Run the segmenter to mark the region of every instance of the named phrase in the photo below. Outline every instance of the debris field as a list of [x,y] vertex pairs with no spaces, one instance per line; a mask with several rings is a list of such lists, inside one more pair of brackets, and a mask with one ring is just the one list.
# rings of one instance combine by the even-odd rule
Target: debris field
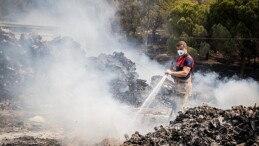
[[[259,107],[255,105],[252,107],[236,106],[231,109],[226,110],[214,108],[207,105],[191,108],[184,112],[180,112],[176,119],[167,126],[163,126],[155,127],[153,132],[143,135],[138,132],[136,132],[126,141],[121,146],[164,145],[195,145],[200,146],[207,145],[211,145],[215,146],[220,145],[259,145]],[[13,33],[7,30],[1,28],[0,31],[0,74],[0,109],[5,112],[11,112],[20,110],[19,105],[14,105],[11,101],[16,99],[16,94],[8,90],[12,87],[20,88],[27,80],[35,77],[35,74],[41,73],[35,66],[43,60],[52,55],[52,52],[59,51],[63,49],[59,44],[67,44],[69,48],[76,48],[78,54],[85,56],[85,52],[83,52],[78,43],[67,37],[61,38],[56,38],[50,41],[44,41],[40,35],[33,35],[29,37],[25,37],[21,35],[20,39],[16,39]],[[141,105],[147,95],[161,78],[161,76],[153,76],[150,85],[146,83],[146,80],[139,79],[135,63],[126,57],[123,52],[115,52],[112,54],[101,54],[96,57],[85,57],[86,65],[86,69],[92,67],[100,71],[105,70],[113,74],[117,78],[113,78],[109,81],[110,87],[110,91],[115,99],[127,104],[137,107]],[[5,139],[5,145],[61,145],[54,139],[46,139],[27,136],[14,138],[10,140]],[[1,133],[10,132],[19,132],[19,129],[27,129],[24,128],[22,119],[16,119],[17,115],[11,116],[5,113],[0,115],[0,121]],[[157,95],[156,100],[170,107],[172,103],[169,99],[175,91],[171,81],[166,80],[161,90]],[[29,58],[37,62],[29,61],[22,58]]]
[[224,109],[219,109],[206,105],[202,105],[202,106],[191,108],[184,112],[179,112],[179,114],[174,121],[170,121],[170,124],[167,126],[163,126],[155,127],[153,132],[147,133],[146,135],[142,135],[138,132],[136,132],[126,141],[121,146],[134,146],[171,145],[178,146],[182,145],[199,146],[205,146],[209,145],[214,146],[223,145],[232,146],[236,145],[243,146],[259,145],[259,107],[255,105],[256,106],[245,107],[241,105],[232,107],[232,109],[222,110]]

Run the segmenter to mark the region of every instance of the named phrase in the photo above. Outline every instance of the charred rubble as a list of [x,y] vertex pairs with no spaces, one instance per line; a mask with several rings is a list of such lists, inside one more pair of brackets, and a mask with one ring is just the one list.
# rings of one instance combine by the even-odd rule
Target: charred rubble
[[[139,79],[139,75],[136,71],[136,64],[126,57],[123,52],[114,52],[110,55],[105,54],[101,54],[97,57],[91,57],[91,61],[97,69],[103,72],[104,71],[106,72],[106,76],[109,72],[117,76],[111,79],[109,83],[110,87],[110,91],[115,99],[117,99],[122,102],[130,104],[136,106],[140,106],[150,92],[157,84],[162,78],[162,76],[156,75],[152,77],[150,85],[146,83],[146,80]],[[172,81],[166,79],[161,89],[157,95],[155,103],[159,102],[160,103],[168,106],[172,106],[172,101],[170,101],[175,88]]]
[[18,40],[15,36],[9,29],[5,29],[0,27],[0,100],[5,99],[10,99],[17,96],[13,91],[14,87],[16,91],[19,90],[19,86],[23,86],[25,82],[30,79],[35,77],[35,74],[43,72],[45,71],[41,71],[48,68],[43,68],[40,70],[38,70],[37,66],[41,66],[42,62],[44,65],[44,59],[50,59],[46,57],[51,56],[53,51],[58,51],[56,50],[62,51],[62,47],[60,43],[66,44],[69,48],[77,48],[79,54],[83,54],[78,43],[74,42],[71,38],[65,38],[67,37],[61,38],[57,37],[51,41],[47,41],[43,40],[42,36],[33,33],[26,36],[23,33]]
[[136,64],[126,57],[125,56],[123,52],[115,52],[111,55],[103,54],[101,54],[97,57],[92,57],[91,60],[96,68],[100,71],[105,71],[107,76],[110,73],[117,76],[112,77],[112,78],[109,82],[110,87],[110,91],[115,99],[119,100],[119,101],[133,105],[140,105],[141,101],[145,98],[143,93],[149,88],[149,87],[145,80],[139,79],[139,75],[136,71]]
[[170,121],[170,124],[167,126],[159,126],[154,128],[155,131],[149,133],[145,135],[141,135],[138,131],[132,134],[131,138],[124,142],[122,146],[137,146],[168,145],[176,145],[204,146],[211,145],[215,146],[220,145],[235,146],[233,145],[246,146],[255,146],[259,145],[259,107],[255,105],[247,107],[243,106],[235,106],[230,109],[225,110],[221,109],[214,108],[207,105],[202,105],[202,106],[191,108],[184,112],[179,112],[179,114],[174,121]]
[[[68,37],[58,37],[50,41],[45,41],[41,36],[36,34],[26,35],[22,34],[18,40],[14,34],[7,29],[0,28],[0,95],[0,99],[14,97],[20,93],[14,93],[12,89],[15,88],[15,91],[19,92],[19,87],[26,85],[26,82],[30,80],[37,80],[36,74],[39,75],[44,76],[44,73],[49,69],[45,66],[40,65],[44,64],[44,60],[50,61],[50,59],[53,59],[52,55],[57,51],[62,51],[63,49],[72,48],[74,53],[76,53],[75,56],[82,56],[76,58],[81,58],[85,59],[86,65],[85,63],[86,68],[92,65],[95,70],[109,72],[115,76],[109,82],[110,87],[110,91],[114,98],[122,102],[137,106],[141,104],[145,98],[147,92],[152,89],[146,82],[145,80],[140,79],[136,71],[136,65],[121,52],[115,52],[112,54],[101,54],[97,57],[91,57],[87,58],[85,52],[81,48],[79,44]],[[65,44],[66,48],[63,48]]]
[[[165,106],[169,106],[170,108],[176,104],[173,97],[176,97],[174,96],[173,96],[175,92],[175,86],[173,82],[174,81],[172,81],[168,79],[166,79],[164,83],[163,84],[163,85],[160,90],[157,94],[154,102],[162,104]],[[163,76],[157,75],[151,77],[151,81],[150,85],[152,88],[156,86],[158,82],[162,79]]]
[[12,85],[20,80],[20,76],[19,71],[21,67],[21,66],[19,63],[19,61],[12,60],[14,54],[12,50],[18,51],[16,52],[19,54],[23,53],[22,52],[20,48],[18,40],[15,38],[14,34],[7,32],[9,31],[5,31],[2,29],[0,29],[0,99],[7,98],[8,98],[11,96],[9,90],[8,90]]

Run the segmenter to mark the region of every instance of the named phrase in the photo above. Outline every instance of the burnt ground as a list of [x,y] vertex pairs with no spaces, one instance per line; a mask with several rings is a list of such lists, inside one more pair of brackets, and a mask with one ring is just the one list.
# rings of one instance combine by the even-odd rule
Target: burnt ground
[[[86,145],[86,142],[82,141],[75,137],[69,137],[65,136],[62,128],[57,125],[53,126],[48,125],[48,121],[41,116],[32,114],[28,111],[24,111],[19,107],[19,103],[16,103],[8,99],[0,100],[0,145],[3,146],[45,146],[76,145]],[[96,144],[96,146],[106,145],[113,144],[117,144],[118,146],[118,141],[115,139],[105,139]]]
[[[13,101],[8,92],[7,87],[12,87],[25,79],[31,74],[20,74],[20,71],[31,71],[33,64],[26,64],[26,61],[17,60],[16,56],[9,52],[11,50],[11,52],[20,52],[17,54],[20,58],[35,57],[43,58],[51,55],[50,51],[53,47],[57,49],[62,49],[62,47],[57,44],[71,44],[70,48],[77,48],[77,53],[82,54],[80,48],[76,42],[68,38],[55,39],[49,42],[48,43],[42,40],[40,36],[33,36],[28,39],[24,39],[17,40],[12,33],[4,31],[0,31],[1,49],[3,53],[1,53],[1,75],[0,93],[1,97],[5,97],[5,99],[0,98],[0,145],[23,145],[21,146],[32,145],[38,146],[47,145],[69,145],[69,140],[64,140],[63,130],[56,126],[49,127],[48,121],[39,115],[34,115],[29,112],[23,112],[23,111],[17,102],[17,104]],[[116,52],[110,55],[102,54],[99,57],[87,58],[98,64],[98,69],[103,70],[110,68],[112,72],[118,74],[118,78],[110,81],[112,93],[114,97],[122,102],[138,106],[143,102],[143,98],[137,98],[140,97],[146,97],[146,95],[140,94],[147,89],[152,88],[147,84],[145,80],[138,79],[135,67],[135,63],[125,57],[123,53]],[[196,70],[211,71],[215,71],[224,76],[230,76],[237,75],[240,70],[238,64],[234,64],[226,65],[223,59],[218,56],[213,56],[213,53],[208,61],[198,61],[196,65]],[[251,71],[251,66],[247,66],[245,72],[245,77],[251,77],[257,80],[258,71]],[[95,145],[118,145],[117,140],[106,139]],[[160,94],[158,99],[164,99],[172,93],[171,88],[164,91],[167,95]],[[128,86],[129,88],[126,92],[119,89]],[[71,138],[71,145],[75,145],[73,142],[73,138]],[[88,68],[92,68],[89,64]],[[127,97],[135,97],[133,98],[125,98]],[[30,49],[24,52],[22,52],[27,49]]]
[[[49,123],[47,119],[45,119],[47,113],[38,113],[41,115],[36,115],[32,112],[23,110],[19,105],[19,102],[15,102],[9,99],[0,100],[0,145],[3,146],[58,146],[62,145],[67,146],[78,145],[87,146],[91,145],[98,146],[117,146],[122,144],[124,140],[116,137],[106,138],[101,141],[94,144],[89,144],[80,137],[75,136],[67,134],[65,134],[64,129],[58,125],[54,125]],[[151,124],[153,121],[153,125],[156,125],[157,121],[165,121],[168,117],[170,109],[166,108],[158,109],[153,108],[149,110],[146,110],[142,120],[143,120],[142,124]],[[137,108],[132,108],[133,111],[137,111]]]
[[60,133],[54,133],[50,131],[46,130],[44,120],[42,117],[38,116],[34,116],[29,113],[22,112],[18,105],[11,100],[7,99],[2,99],[0,102],[0,144],[3,146],[29,146],[27,145],[34,146],[43,146],[47,145],[52,146],[57,145],[61,145],[61,143],[57,140],[60,136],[59,137]]

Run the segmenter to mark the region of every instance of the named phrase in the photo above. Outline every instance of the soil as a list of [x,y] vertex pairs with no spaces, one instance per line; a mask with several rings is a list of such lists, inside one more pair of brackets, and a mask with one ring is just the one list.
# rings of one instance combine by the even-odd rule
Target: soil
[[45,127],[46,125],[45,120],[40,116],[33,116],[28,112],[22,112],[19,107],[14,104],[11,100],[6,99],[4,100],[0,100],[0,108],[1,106],[0,115],[0,145],[7,146],[28,146],[26,145],[35,146],[45,146],[47,145],[52,146],[61,145],[61,144],[57,139],[61,138],[61,133],[57,132],[55,133],[46,129]]
[[[43,118],[47,115],[43,113],[39,115],[35,115],[29,111],[25,111],[19,107],[19,103],[15,103],[15,102],[9,99],[2,99],[0,102],[0,145],[5,146],[58,146],[63,145],[67,146],[74,145],[90,146],[84,139],[66,134],[65,133],[63,128],[56,125],[50,125],[47,119]],[[164,107],[166,108],[154,109],[155,108],[146,109],[142,119],[142,124],[148,124],[152,127],[157,125],[158,121],[164,121],[167,119],[171,109]],[[94,146],[117,146],[122,144],[125,139],[120,139],[115,137],[113,138],[106,138],[101,141],[94,144]],[[136,111],[139,109],[132,107],[132,111]]]

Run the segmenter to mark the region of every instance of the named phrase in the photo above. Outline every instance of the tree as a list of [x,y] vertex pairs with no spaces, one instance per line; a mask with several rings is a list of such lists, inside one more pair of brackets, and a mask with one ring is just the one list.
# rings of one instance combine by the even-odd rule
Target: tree
[[[175,1],[170,3],[173,6],[168,6],[169,11],[168,9],[169,14],[167,18],[168,18],[168,24],[170,35],[171,35],[168,41],[168,44],[169,50],[175,50],[175,43],[179,40],[184,40],[190,45],[197,49],[196,53],[198,50],[199,52],[200,44],[204,43],[203,41],[199,39],[207,36],[206,24],[207,20],[207,16],[209,8],[208,5],[201,4],[195,3],[197,2],[185,1]],[[176,51],[172,51],[170,52],[174,52]]]
[[[255,57],[256,53],[254,45],[256,40],[257,39],[253,39],[259,37],[259,0],[219,0],[211,5],[210,11],[208,19],[208,26],[212,28],[211,34],[215,36],[220,36],[220,31],[226,34],[228,38],[224,39],[229,39],[224,46],[228,46],[230,45],[233,50],[230,51],[233,55],[236,51],[238,56],[239,55],[241,63],[240,70],[240,77],[243,77],[245,67],[246,63],[246,60],[253,52]],[[230,48],[225,48],[224,51],[228,53]],[[235,41],[235,47],[233,45]]]
[[147,45],[148,39],[148,37],[151,33],[151,38],[153,39],[155,35],[157,30],[164,22],[161,14],[160,7],[159,5],[161,0],[122,0],[120,1],[119,2],[119,9],[117,14],[120,18],[120,23],[123,30],[126,31],[126,34],[133,37],[143,41],[143,43]]
[[211,29],[212,34],[212,38],[214,39],[211,43],[213,47],[213,50],[222,52],[223,53],[226,60],[228,60],[227,63],[230,64],[234,61],[234,55],[236,55],[232,52],[235,52],[235,48],[237,47],[235,42],[232,38],[231,34],[227,28],[220,24],[214,24]]
[[140,20],[141,18],[141,25],[140,27],[142,31],[143,42],[144,42],[147,47],[149,32],[150,30],[151,32],[151,44],[154,40],[154,38],[156,34],[157,29],[161,26],[164,22],[163,18],[161,14],[161,10],[160,6],[161,0],[141,0],[141,9],[142,7],[141,15]]
[[137,29],[140,25],[140,2],[133,0],[123,0],[119,2],[119,4],[117,14],[120,18],[120,24],[122,28],[126,33],[127,36],[134,36],[136,34],[137,30]]
[[209,55],[210,45],[208,43],[204,42],[203,41],[200,45],[199,52],[200,50],[200,55],[206,58],[207,61],[209,56],[207,55]]

